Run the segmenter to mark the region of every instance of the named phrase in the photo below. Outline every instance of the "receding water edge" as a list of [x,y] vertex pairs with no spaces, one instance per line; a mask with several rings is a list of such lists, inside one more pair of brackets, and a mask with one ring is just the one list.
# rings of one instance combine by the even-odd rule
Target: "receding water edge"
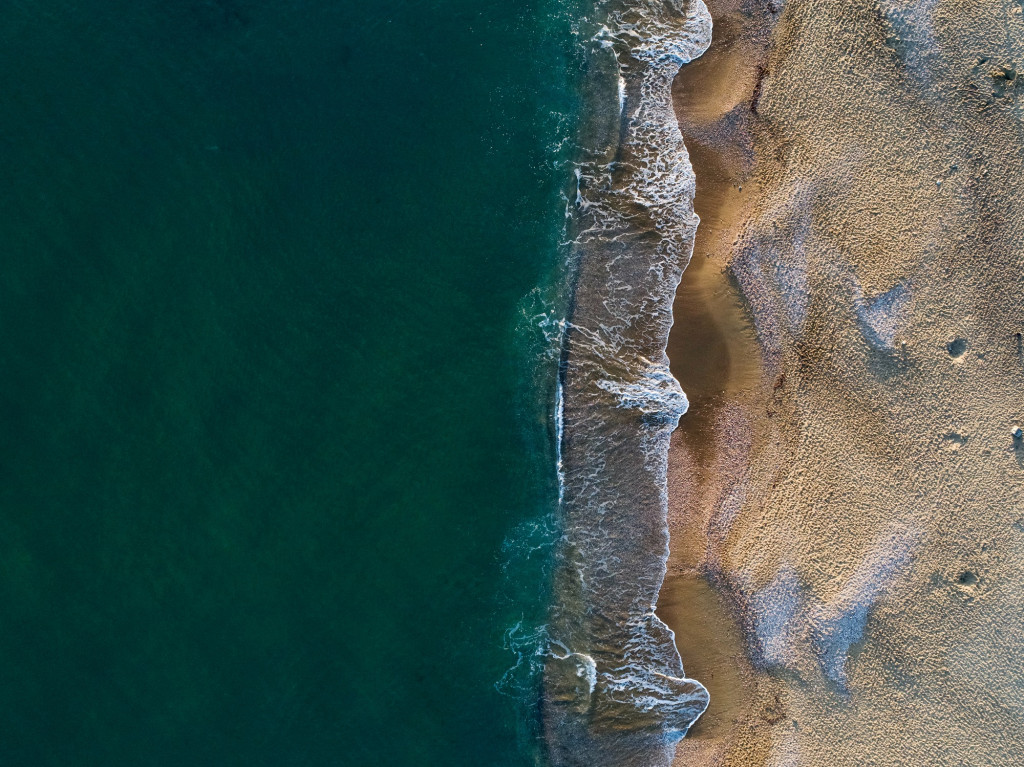
[[671,631],[654,613],[668,558],[667,455],[670,435],[689,404],[669,370],[666,349],[676,288],[691,255],[697,222],[693,209],[694,178],[671,103],[671,84],[680,67],[702,53],[710,43],[711,21],[703,2],[601,2],[579,28],[585,49],[584,103],[573,186],[567,198],[566,319],[542,317],[559,352],[554,420],[559,502],[555,521],[551,604],[546,626],[509,633],[521,658],[529,653],[531,668],[539,675],[540,725],[546,762],[556,765],[669,765],[676,744],[708,706],[707,692],[699,682],[686,677]]

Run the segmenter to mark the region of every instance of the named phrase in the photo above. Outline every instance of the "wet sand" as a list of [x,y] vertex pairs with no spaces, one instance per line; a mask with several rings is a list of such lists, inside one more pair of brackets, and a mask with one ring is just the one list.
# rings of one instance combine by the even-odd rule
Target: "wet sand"
[[723,749],[750,717],[753,677],[734,600],[713,585],[714,572],[707,564],[707,529],[714,510],[701,501],[717,497],[718,478],[728,474],[721,462],[737,464],[737,456],[722,447],[717,423],[730,412],[738,410],[755,396],[761,372],[760,353],[749,312],[728,269],[735,231],[755,194],[752,138],[750,134],[751,102],[764,56],[766,18],[751,17],[729,1],[707,3],[715,21],[713,41],[707,53],[681,70],[673,89],[675,108],[697,180],[694,208],[700,218],[692,259],[680,282],[673,310],[675,321],[668,347],[672,370],[692,403],[673,437],[669,467],[671,546],[668,575],[659,599],[658,614],[674,631],[687,674],[702,681],[712,697],[708,710],[677,749],[678,764],[715,764]]
[[673,437],[669,468],[671,557],[657,612],[674,629],[687,672],[708,686],[712,705],[677,750],[677,765],[1000,765],[1024,763],[1024,677],[1016,662],[1024,650],[1024,443],[1014,431],[1024,420],[1024,196],[1018,188],[1024,165],[1024,108],[1017,71],[1024,62],[1024,21],[1019,3],[936,0],[929,3],[723,0],[708,2],[716,27],[711,49],[681,71],[674,88],[675,108],[697,178],[696,210],[701,219],[693,258],[677,294],[668,356],[692,404]]

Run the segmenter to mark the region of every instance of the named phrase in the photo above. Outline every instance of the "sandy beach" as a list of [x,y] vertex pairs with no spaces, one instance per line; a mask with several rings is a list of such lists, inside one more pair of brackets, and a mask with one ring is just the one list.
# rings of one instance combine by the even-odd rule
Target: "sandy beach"
[[676,765],[1002,765],[1024,763],[1024,679],[1017,660],[1024,649],[1024,445],[1018,428],[1024,425],[1024,197],[1019,190],[1024,154],[1024,115],[1017,72],[1024,59],[1024,20],[1019,2],[938,0],[923,3],[711,0],[714,40],[703,57],[683,68],[673,87],[676,111],[698,182],[694,207],[700,218],[694,256],[677,294],[668,357],[692,405],[673,436],[669,465],[671,556],[658,613],[674,630],[688,675],[701,680],[712,694],[710,707],[677,750]]

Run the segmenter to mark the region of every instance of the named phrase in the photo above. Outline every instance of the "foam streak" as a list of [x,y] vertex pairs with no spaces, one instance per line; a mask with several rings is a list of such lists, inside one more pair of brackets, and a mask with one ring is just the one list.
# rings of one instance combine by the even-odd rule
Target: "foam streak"
[[645,0],[604,5],[607,19],[594,39],[594,70],[605,73],[591,88],[595,109],[586,159],[579,168],[573,258],[577,288],[565,338],[559,418],[563,537],[555,583],[555,598],[549,627],[551,647],[544,674],[544,724],[549,753],[555,765],[669,765],[677,742],[707,707],[706,688],[686,676],[670,630],[653,613],[668,561],[667,456],[670,436],[688,405],[684,394],[669,370],[666,349],[676,288],[691,255],[697,218],[693,211],[694,177],[671,103],[671,84],[680,67],[702,53],[710,43],[711,19],[701,0]]

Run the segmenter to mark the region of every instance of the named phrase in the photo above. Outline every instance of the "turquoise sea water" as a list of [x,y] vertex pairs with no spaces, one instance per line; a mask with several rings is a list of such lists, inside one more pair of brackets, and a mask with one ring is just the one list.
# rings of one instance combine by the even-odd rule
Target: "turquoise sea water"
[[517,620],[535,626],[547,608],[543,557],[519,557],[516,542],[549,513],[556,493],[551,432],[552,365],[524,317],[546,307],[536,288],[558,284],[565,170],[556,147],[574,128],[572,9],[558,0],[284,0],[15,0],[4,7],[0,27],[0,361],[0,765],[513,765],[534,763],[529,710],[494,687],[515,658],[503,645],[504,631]]

